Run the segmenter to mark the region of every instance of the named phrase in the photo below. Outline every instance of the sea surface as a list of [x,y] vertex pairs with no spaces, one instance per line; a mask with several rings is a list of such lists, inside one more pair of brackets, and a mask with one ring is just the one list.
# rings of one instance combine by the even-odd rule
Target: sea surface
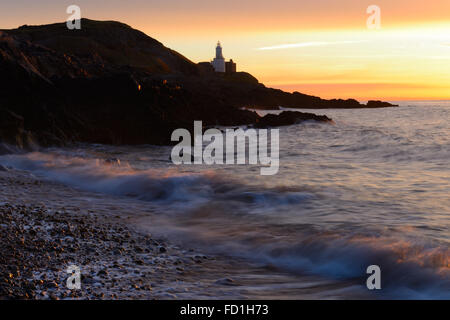
[[374,264],[380,266],[382,289],[370,292],[368,297],[392,299],[450,299],[450,101],[403,101],[398,108],[375,109],[317,110],[298,110],[326,115],[334,120],[335,124],[310,122],[280,128],[280,166],[278,174],[271,176],[260,176],[260,165],[174,165],[169,159],[172,147],[84,145],[69,149],[48,149],[25,154],[0,156],[0,164],[31,172],[38,176],[84,190],[112,195],[150,204],[153,208],[151,224],[141,217],[140,224],[149,231],[217,255],[248,260],[265,268],[277,269],[295,276],[312,275],[335,281],[350,281],[366,291],[367,267]]

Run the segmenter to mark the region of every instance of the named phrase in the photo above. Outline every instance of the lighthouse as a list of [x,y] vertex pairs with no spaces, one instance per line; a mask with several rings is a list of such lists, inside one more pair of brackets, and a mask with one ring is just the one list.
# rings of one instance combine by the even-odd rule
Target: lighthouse
[[[212,69],[216,72],[221,73],[235,73],[236,71],[236,63],[231,59],[229,59],[231,60],[226,62],[224,56],[223,58],[222,47],[220,41],[217,42],[216,51],[216,55],[215,57],[209,66],[210,69],[212,65]],[[200,63],[201,64],[208,64],[210,63],[204,62]]]
[[212,65],[215,71],[218,72],[225,72],[225,60],[222,53],[222,47],[220,43],[221,42],[218,42],[216,48],[216,56],[212,62]]

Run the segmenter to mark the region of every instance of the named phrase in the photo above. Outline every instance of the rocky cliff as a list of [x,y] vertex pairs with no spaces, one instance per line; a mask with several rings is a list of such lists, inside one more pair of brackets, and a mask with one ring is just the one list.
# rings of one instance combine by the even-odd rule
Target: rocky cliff
[[[34,145],[62,145],[74,142],[89,142],[115,144],[168,144],[173,129],[181,127],[190,128],[194,120],[202,120],[205,126],[220,125],[234,125],[262,123],[271,124],[269,120],[260,121],[260,117],[255,113],[241,108],[251,106],[274,109],[278,106],[303,108],[368,107],[383,107],[392,105],[373,102],[365,106],[354,100],[326,100],[298,93],[287,93],[280,90],[267,88],[248,73],[220,74],[210,72],[141,32],[121,23],[109,21],[104,22],[82,19],[82,30],[67,30],[65,23],[40,26],[23,26],[17,29],[0,31],[0,141],[25,148]],[[291,114],[288,123],[308,116]]]

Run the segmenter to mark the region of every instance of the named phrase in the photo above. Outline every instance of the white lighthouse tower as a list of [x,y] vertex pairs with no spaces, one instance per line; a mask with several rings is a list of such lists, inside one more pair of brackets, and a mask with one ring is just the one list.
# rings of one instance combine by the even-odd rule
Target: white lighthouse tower
[[213,67],[216,72],[225,72],[225,60],[222,53],[222,48],[220,42],[218,42],[216,48],[216,56],[212,62],[211,62]]

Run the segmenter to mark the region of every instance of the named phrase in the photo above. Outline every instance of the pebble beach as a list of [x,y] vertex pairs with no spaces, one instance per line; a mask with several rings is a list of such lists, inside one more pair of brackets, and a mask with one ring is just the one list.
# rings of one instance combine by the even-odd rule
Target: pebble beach
[[[48,300],[79,299],[225,299],[267,298],[274,295],[280,298],[295,296],[305,298],[314,298],[317,293],[329,288],[331,298],[336,298],[336,294],[344,285],[322,281],[313,277],[297,278],[242,261],[208,255],[191,248],[183,248],[167,239],[156,239],[133,224],[135,217],[148,212],[146,207],[121,201],[103,194],[90,194],[50,181],[43,180],[28,172],[1,167],[0,176],[0,273],[0,299],[25,299]],[[67,284],[67,267],[77,265],[81,271],[81,289],[68,289]]]

